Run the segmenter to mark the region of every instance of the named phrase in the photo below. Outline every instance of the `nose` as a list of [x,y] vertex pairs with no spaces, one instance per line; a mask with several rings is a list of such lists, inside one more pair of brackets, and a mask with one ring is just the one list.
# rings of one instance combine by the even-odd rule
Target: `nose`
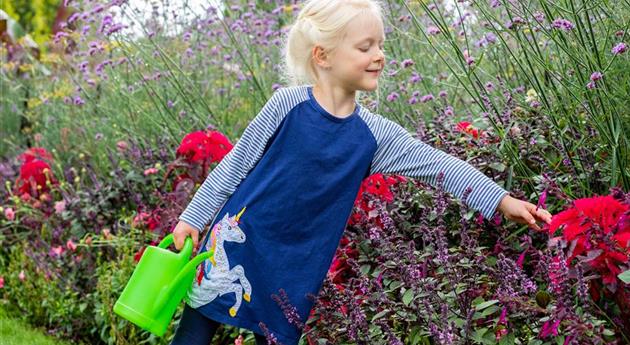
[[377,63],[380,65],[384,65],[385,59],[385,55],[383,50],[381,49],[379,49],[375,59],[375,63]]

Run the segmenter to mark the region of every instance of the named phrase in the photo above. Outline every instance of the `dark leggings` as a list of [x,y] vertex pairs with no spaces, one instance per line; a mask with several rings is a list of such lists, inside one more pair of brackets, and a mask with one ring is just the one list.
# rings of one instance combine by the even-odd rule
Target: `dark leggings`
[[[221,324],[204,316],[198,311],[185,304],[184,310],[174,337],[170,344],[171,345],[209,345],[218,328]],[[256,343],[256,345],[266,345],[267,341],[265,337],[254,332]]]

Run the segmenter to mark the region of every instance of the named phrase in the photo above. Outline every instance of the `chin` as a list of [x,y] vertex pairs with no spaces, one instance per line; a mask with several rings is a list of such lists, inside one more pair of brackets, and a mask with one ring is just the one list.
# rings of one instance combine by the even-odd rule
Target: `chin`
[[365,91],[375,91],[378,87],[378,82],[374,82],[374,83],[370,85],[365,88]]

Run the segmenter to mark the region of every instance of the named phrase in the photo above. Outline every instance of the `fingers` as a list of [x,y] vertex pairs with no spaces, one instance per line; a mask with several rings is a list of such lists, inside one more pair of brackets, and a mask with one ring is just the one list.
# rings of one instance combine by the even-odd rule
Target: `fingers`
[[534,217],[531,213],[527,212],[526,211],[523,215],[523,219],[525,219],[526,223],[532,228],[537,231],[541,231],[541,229],[536,223],[536,221]]
[[182,247],[185,236],[183,236],[178,232],[177,232],[173,234],[175,248],[179,251]]
[[196,230],[192,230],[191,234],[193,241],[193,247],[196,248],[197,248],[198,243],[198,239],[199,235],[197,231]]
[[533,217],[537,218],[537,219],[546,223],[549,224],[551,223],[552,217],[551,213],[546,210],[541,208],[537,208],[536,205],[534,205],[530,203],[526,203],[526,208]]

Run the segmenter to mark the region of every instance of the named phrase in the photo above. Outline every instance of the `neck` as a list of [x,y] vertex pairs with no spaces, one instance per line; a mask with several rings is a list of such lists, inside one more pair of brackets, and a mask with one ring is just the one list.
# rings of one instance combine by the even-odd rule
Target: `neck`
[[313,95],[318,103],[327,111],[333,115],[341,118],[349,116],[355,111],[355,102],[356,92],[353,90],[348,90],[341,87],[315,84],[313,87]]

